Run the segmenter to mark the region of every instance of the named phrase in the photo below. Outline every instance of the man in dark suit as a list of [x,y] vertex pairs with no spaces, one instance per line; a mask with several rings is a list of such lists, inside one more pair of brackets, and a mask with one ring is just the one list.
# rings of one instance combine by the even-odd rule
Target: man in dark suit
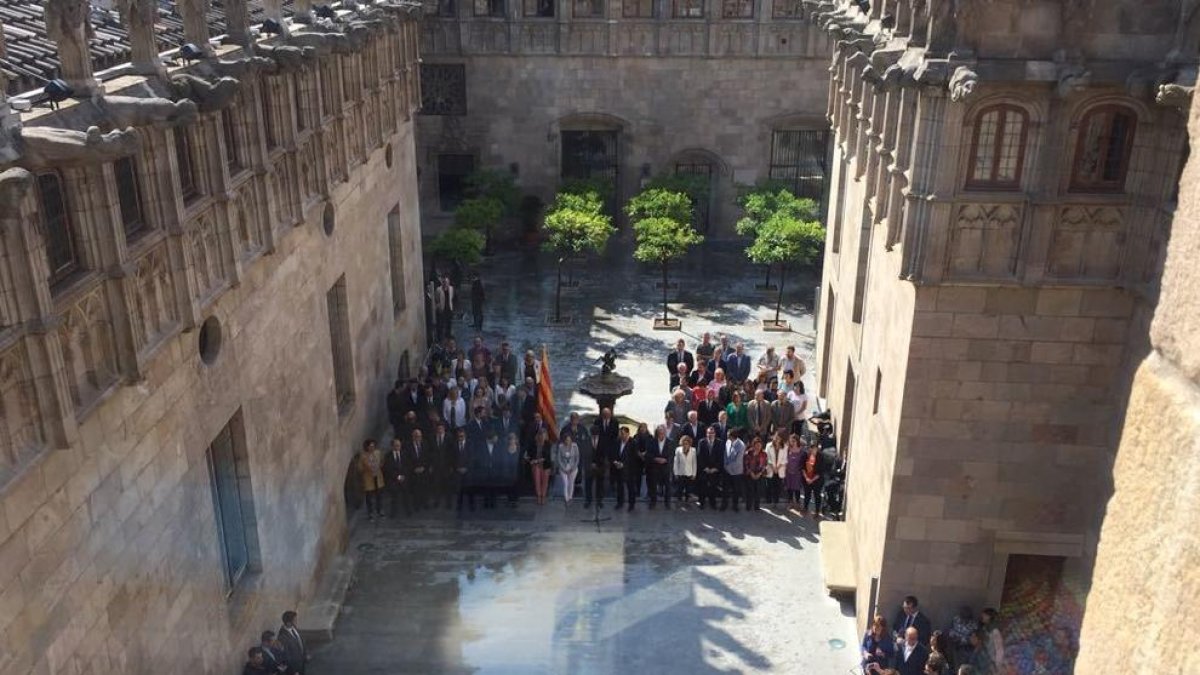
[[411,441],[405,449],[403,457],[406,480],[408,484],[406,493],[411,503],[411,508],[416,511],[426,508],[426,501],[432,486],[433,474],[431,470],[434,466],[432,449],[425,441],[421,431],[417,430],[412,433]]
[[280,642],[284,651],[284,661],[291,672],[303,675],[309,658],[305,644],[296,625],[297,613],[291,609],[282,614],[282,624],[277,633]]
[[403,445],[400,438],[393,438],[390,449],[384,457],[381,468],[384,475],[384,484],[388,492],[390,504],[389,512],[392,519],[397,518],[399,507],[402,502],[406,516],[411,515],[411,504],[405,493],[407,489],[407,477],[405,471]]
[[267,668],[268,672],[278,675],[287,675],[288,671],[288,667],[284,661],[284,649],[282,645],[278,640],[274,632],[268,630],[261,633],[259,647],[262,651],[263,657],[263,665]]
[[259,647],[253,647],[248,650],[248,657],[243,669],[243,675],[271,675],[276,672],[267,665],[263,649]]
[[703,438],[704,430],[707,427],[701,423],[697,411],[692,411],[688,413],[688,422],[679,429],[678,434],[679,437],[686,436],[692,437],[693,445],[697,446],[699,441]]
[[404,397],[405,393],[403,384],[401,380],[396,380],[392,389],[387,396],[386,403],[389,422],[392,428],[394,435],[400,435],[404,422],[405,414],[407,411],[404,404]]
[[927,645],[932,632],[930,620],[920,611],[918,600],[915,596],[910,595],[905,597],[892,625],[897,645],[904,640],[906,630],[911,627],[917,629],[920,644]]
[[610,476],[610,482],[614,485],[617,495],[616,509],[620,509],[624,504],[628,493],[628,511],[633,511],[638,490],[635,482],[637,474],[637,450],[627,428],[621,427],[619,433],[618,440],[609,456]]
[[[593,460],[589,467],[591,476],[594,481],[593,495],[599,507],[603,508],[604,492],[604,480],[609,459],[616,450],[619,440],[619,424],[612,417],[612,409],[606,408],[601,411],[600,417],[595,423],[593,429],[594,447]],[[588,501],[585,508],[592,504]]]
[[512,413],[511,409],[506,405],[501,407],[500,414],[493,420],[493,430],[499,440],[506,443],[510,434],[517,434],[520,439],[520,424],[518,419]]
[[663,491],[665,507],[670,508],[670,480],[672,464],[674,457],[674,444],[669,437],[665,426],[659,426],[652,437],[644,439],[641,451],[645,468],[647,488],[649,497],[649,508],[652,510],[656,508],[659,490]]
[[509,343],[506,341],[501,343],[501,347],[499,353],[495,356],[494,365],[499,366],[501,376],[511,383],[518,384],[522,381],[517,379],[519,362]]
[[733,354],[728,356],[726,360],[725,373],[729,381],[738,386],[750,378],[751,371],[751,359],[744,351],[744,343],[738,343]]
[[477,442],[485,438],[490,425],[489,421],[484,417],[484,409],[482,405],[473,407],[471,420],[467,423],[466,428],[467,439]]
[[[717,422],[718,416],[724,409],[718,399],[718,394],[716,390],[707,389],[706,400],[699,404],[697,411],[699,423],[705,427],[709,426]],[[694,441],[700,440],[697,437]]]
[[[681,339],[677,341],[675,351],[671,352],[667,358],[667,367],[670,380],[670,390],[674,390],[679,385],[681,375],[685,382],[688,375],[694,368],[694,358],[691,352],[686,350],[684,340]],[[678,367],[680,363],[685,364],[686,368],[681,371]]]
[[440,482],[445,508],[449,509],[453,499],[456,510],[461,510],[462,506],[464,487],[464,478],[468,468],[470,457],[467,432],[461,429],[456,432],[455,441],[447,447],[437,449],[437,456],[440,460],[436,470],[436,475]]
[[893,667],[897,670],[899,675],[924,675],[925,667],[930,655],[929,647],[919,640],[919,635],[916,627],[910,627],[905,630],[904,640],[897,646],[894,658]]
[[717,508],[716,499],[718,486],[723,472],[725,451],[724,444],[717,436],[716,427],[710,425],[697,447],[697,478],[701,509],[705,508],[706,502],[709,508]]
[[665,431],[667,439],[674,444],[678,442],[683,426],[675,422],[672,413],[665,412],[662,426]]

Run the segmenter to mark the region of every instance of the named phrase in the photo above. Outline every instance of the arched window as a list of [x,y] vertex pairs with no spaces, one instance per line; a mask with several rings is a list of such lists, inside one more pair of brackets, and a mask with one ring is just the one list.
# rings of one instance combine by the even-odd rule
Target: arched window
[[1089,111],[1080,122],[1070,186],[1071,191],[1090,192],[1119,192],[1123,190],[1136,128],[1136,116],[1131,110],[1122,106],[1102,106]]
[[185,203],[190,202],[201,194],[197,180],[195,162],[193,156],[191,139],[186,129],[181,126],[173,130],[175,145],[175,150],[182,197]]
[[144,217],[141,190],[135,160],[131,157],[125,157],[114,161],[114,172],[116,180],[121,219],[127,241],[131,240],[141,233],[148,227]]
[[37,174],[38,193],[49,271],[49,284],[53,286],[65,280],[80,268],[75,234],[70,221],[65,188],[61,175],[54,171]]
[[1017,106],[1003,104],[985,108],[977,115],[972,142],[967,187],[974,189],[1009,190],[1019,189],[1022,176],[1028,125],[1028,117],[1025,111]]

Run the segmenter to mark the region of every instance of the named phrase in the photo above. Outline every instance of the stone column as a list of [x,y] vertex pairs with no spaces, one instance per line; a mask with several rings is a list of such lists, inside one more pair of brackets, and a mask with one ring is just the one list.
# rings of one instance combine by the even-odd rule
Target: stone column
[[929,198],[934,191],[941,151],[941,137],[947,97],[945,88],[940,85],[923,87],[917,100],[916,127],[912,153],[911,186],[907,197],[909,204],[899,237],[903,239],[903,256],[902,277],[917,280],[923,275],[924,251],[928,231],[934,226],[932,222],[934,207]]
[[128,33],[131,55],[131,64],[135,72],[146,75],[160,75],[165,73],[163,64],[159,56],[155,32],[155,22],[157,15],[157,0],[119,0],[117,4],[124,25]]
[[87,0],[46,0],[44,15],[48,37],[56,43],[60,67],[60,78],[73,88],[76,95],[85,97],[102,90],[100,83],[94,78],[91,58],[88,48],[87,25],[89,6]]
[[281,29],[281,34],[285,36],[289,34],[288,26],[282,14],[282,0],[263,0],[264,18],[273,20],[277,22]]
[[298,23],[312,23],[312,0],[294,0],[293,5],[293,20]]
[[202,50],[206,56],[214,56],[214,52],[209,43],[210,35],[207,19],[207,13],[211,6],[211,0],[177,0],[176,4],[183,21],[184,33],[186,42],[194,45]]
[[225,0],[224,9],[227,38],[233,43],[244,47],[249,45],[251,41],[249,30],[249,16],[247,6],[247,0]]

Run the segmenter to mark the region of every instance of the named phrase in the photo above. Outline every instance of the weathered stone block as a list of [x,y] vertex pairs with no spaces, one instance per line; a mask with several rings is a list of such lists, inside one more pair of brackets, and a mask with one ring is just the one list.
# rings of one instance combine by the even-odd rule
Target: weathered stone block
[[1078,316],[1082,306],[1084,291],[1077,289],[1040,289],[1038,293],[1036,311],[1037,315],[1052,316]]
[[978,314],[983,312],[987,301],[987,289],[978,287],[954,286],[943,286],[938,291],[936,307],[940,312],[973,313]]

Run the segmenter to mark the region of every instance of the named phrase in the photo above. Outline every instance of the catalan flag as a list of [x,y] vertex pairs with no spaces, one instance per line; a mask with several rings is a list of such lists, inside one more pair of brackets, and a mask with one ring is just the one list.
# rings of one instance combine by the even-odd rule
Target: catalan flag
[[540,379],[538,385],[537,406],[544,422],[547,426],[550,440],[557,442],[558,430],[550,371],[546,346],[543,343],[540,367]]

